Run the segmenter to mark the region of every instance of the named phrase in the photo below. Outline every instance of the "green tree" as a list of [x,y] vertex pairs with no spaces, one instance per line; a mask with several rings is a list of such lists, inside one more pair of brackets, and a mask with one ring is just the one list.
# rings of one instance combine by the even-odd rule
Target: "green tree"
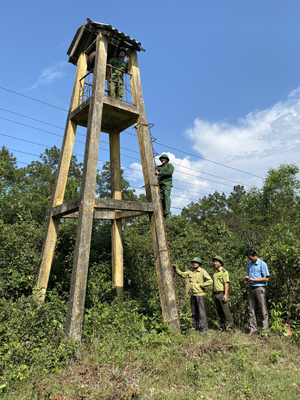
[[21,177],[21,175],[17,169],[16,158],[3,146],[1,150],[0,151],[0,192],[6,190],[10,187],[17,183]]
[[[44,154],[40,154],[41,161],[34,161],[23,169],[25,177],[25,181],[27,184],[35,186],[42,193],[44,197],[50,200],[52,195],[55,179],[55,177],[58,166],[60,155],[60,150],[55,145],[51,148],[45,150]],[[72,155],[71,159],[66,188],[65,202],[79,196],[79,189],[81,181],[83,164],[78,162],[76,156]]]
[[[96,184],[97,182],[96,190],[96,194],[101,198],[111,198],[111,171],[110,162],[106,162],[103,164],[102,171],[97,174]],[[121,183],[122,199],[127,200],[137,201],[138,197],[135,193],[135,189],[130,189],[130,183],[124,179],[123,174],[123,169],[121,169]]]
[[291,220],[297,217],[299,209],[299,198],[300,180],[296,177],[299,172],[299,167],[294,164],[288,165],[280,165],[280,167],[276,169],[270,168],[262,190],[262,198],[264,206],[269,218],[274,222],[284,222],[287,218]]
[[198,221],[203,220],[208,217],[219,217],[225,214],[227,210],[227,202],[225,193],[220,194],[219,192],[214,192],[214,193],[199,199],[197,203],[191,202],[187,207],[183,208],[181,215],[190,221],[194,222]]

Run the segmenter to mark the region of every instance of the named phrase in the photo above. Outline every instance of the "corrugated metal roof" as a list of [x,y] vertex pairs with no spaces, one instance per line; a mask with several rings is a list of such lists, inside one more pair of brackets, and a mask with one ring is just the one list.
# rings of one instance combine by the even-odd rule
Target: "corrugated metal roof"
[[106,35],[109,39],[109,41],[117,46],[130,47],[138,51],[145,51],[141,43],[114,28],[110,25],[96,22],[92,21],[87,17],[87,23],[84,23],[77,31],[67,52],[69,56],[69,62],[70,62],[76,65],[79,56],[82,52],[86,51],[89,47],[94,41],[99,33],[101,32]]

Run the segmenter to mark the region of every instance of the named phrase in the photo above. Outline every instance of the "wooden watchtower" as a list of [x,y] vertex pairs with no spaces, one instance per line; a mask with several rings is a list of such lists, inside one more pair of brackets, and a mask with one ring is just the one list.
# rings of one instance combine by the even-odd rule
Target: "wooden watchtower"
[[[164,321],[179,330],[179,322],[173,280],[157,181],[154,171],[152,151],[142,91],[137,55],[137,51],[143,50],[140,43],[108,25],[94,22],[87,18],[87,22],[78,29],[68,51],[69,61],[77,66],[75,79],[56,178],[51,202],[39,269],[37,276],[37,286],[41,288],[41,299],[45,298],[60,220],[64,217],[74,217],[78,219],[76,240],[66,330],[66,335],[77,340],[81,340],[82,329],[93,219],[112,219],[112,274],[113,284],[119,293],[123,293],[123,258],[122,235],[122,219],[145,214],[149,215],[162,310]],[[122,201],[121,188],[120,132],[136,123],[136,131],[138,138],[146,192],[147,202]],[[126,48],[130,59],[129,66],[132,102],[126,102],[110,96],[107,83],[107,61],[121,47]],[[87,127],[82,184],[79,198],[68,202],[63,202],[77,125]],[[100,135],[100,131],[108,133],[110,142],[110,152],[112,199],[95,198],[96,178]],[[87,74],[88,59],[93,51],[95,55],[92,75]],[[88,75],[93,77],[88,83]]]

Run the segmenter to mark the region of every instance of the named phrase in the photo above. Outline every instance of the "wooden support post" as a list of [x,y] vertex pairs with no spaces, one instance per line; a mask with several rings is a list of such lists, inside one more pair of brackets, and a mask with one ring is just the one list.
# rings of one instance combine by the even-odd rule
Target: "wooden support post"
[[168,246],[165,233],[163,216],[160,202],[159,189],[157,185],[157,180],[154,171],[154,164],[148,127],[146,126],[147,122],[140,77],[136,51],[130,50],[128,55],[130,58],[130,71],[132,75],[132,81],[131,81],[133,97],[133,103],[137,106],[139,114],[139,118],[137,126],[137,131],[139,143],[141,159],[143,171],[146,190],[146,195],[148,200],[154,203],[155,207],[154,211],[150,216],[150,222],[155,258],[156,270],[158,281],[163,318],[165,322],[169,323],[172,328],[180,329],[179,319],[176,302],[174,282],[170,264],[170,258],[167,246]]
[[[123,294],[124,279],[123,278],[123,255],[122,232],[122,219],[114,220],[112,222],[112,278],[113,286],[116,287],[117,292],[118,296]],[[110,133],[110,154],[111,176],[111,185],[112,199],[120,200],[122,199],[121,188],[121,173],[120,150],[120,133]]]
[[90,101],[85,151],[83,172],[83,176],[79,206],[77,233],[71,284],[66,330],[66,335],[77,340],[81,340],[85,299],[89,260],[95,198],[96,179],[99,147],[104,92],[106,71],[107,49],[107,37],[100,33],[97,37],[96,42],[96,55],[93,82],[93,92]]
[[69,114],[79,105],[80,101],[79,95],[80,91],[80,78],[85,75],[87,66],[87,59],[86,55],[82,53],[79,58],[77,66],[74,86],[70,104],[69,113],[67,120],[63,142],[54,187],[49,209],[48,220],[44,240],[41,256],[41,261],[37,275],[36,286],[41,289],[39,292],[39,299],[43,301],[45,298],[52,262],[56,242],[59,223],[59,218],[52,217],[52,208],[62,204],[64,196],[71,158],[74,144],[77,125],[69,119]]

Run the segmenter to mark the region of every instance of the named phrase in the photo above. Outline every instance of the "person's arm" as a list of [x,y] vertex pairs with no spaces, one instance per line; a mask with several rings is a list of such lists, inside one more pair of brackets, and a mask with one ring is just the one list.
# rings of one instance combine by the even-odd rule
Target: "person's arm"
[[172,177],[173,171],[174,173],[174,168],[172,164],[167,164],[162,168],[160,168],[159,173],[159,177],[165,178],[168,177]]
[[251,282],[268,282],[269,280],[269,275],[268,277],[264,277],[256,279],[253,279],[248,276],[246,276],[245,279],[246,281]]
[[227,302],[228,298],[228,294],[229,284],[227,281],[224,286],[225,292],[223,297],[223,301],[226,302]]
[[223,301],[226,302],[227,302],[228,298],[229,282],[229,275],[228,271],[224,271],[223,274],[222,279],[223,277],[224,290],[225,294],[224,292]]
[[246,271],[246,275],[244,279],[245,281],[249,282],[248,278],[249,280],[249,264],[251,263],[249,263]]
[[205,271],[204,272],[203,279],[204,281],[202,287],[202,288],[207,287],[213,284],[213,281],[209,274]]
[[179,270],[175,264],[170,265],[174,268],[176,273],[180,276],[184,278],[190,277],[189,276],[190,271],[182,272],[184,271]]
[[107,61],[107,69],[106,67],[107,74],[106,74],[109,79],[111,78],[112,72],[112,68],[110,68],[114,65],[112,65],[113,63],[113,59],[111,59]]

